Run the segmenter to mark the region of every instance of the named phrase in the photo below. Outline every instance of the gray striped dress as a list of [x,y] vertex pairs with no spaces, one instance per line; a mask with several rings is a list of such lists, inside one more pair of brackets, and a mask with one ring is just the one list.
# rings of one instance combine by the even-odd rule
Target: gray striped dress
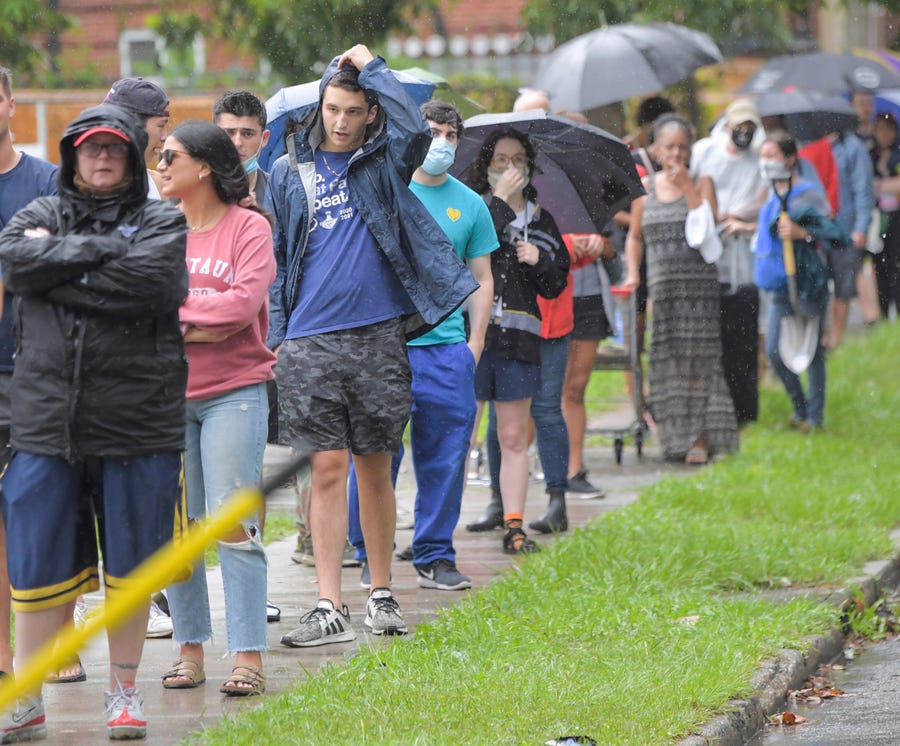
[[657,434],[666,458],[682,460],[700,434],[706,433],[710,454],[734,451],[738,446],[738,434],[735,414],[723,371],[719,315],[719,284],[715,265],[705,263],[698,251],[687,245],[684,227],[688,209],[684,196],[668,204],[657,199],[652,179],[642,218],[642,230],[646,254],[649,294],[652,300],[651,342],[649,352],[649,402],[657,427]]

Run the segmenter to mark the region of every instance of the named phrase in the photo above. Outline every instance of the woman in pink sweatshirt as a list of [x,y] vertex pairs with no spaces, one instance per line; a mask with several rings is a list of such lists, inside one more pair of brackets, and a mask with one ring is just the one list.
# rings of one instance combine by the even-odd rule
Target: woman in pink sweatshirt
[[[268,289],[276,274],[270,223],[258,208],[239,206],[249,196],[249,184],[238,153],[226,134],[211,122],[189,121],[176,128],[168,137],[159,163],[163,198],[179,198],[189,227],[186,257],[191,290],[180,312],[188,356],[187,417],[185,480],[189,517],[194,520],[215,509],[237,487],[260,483],[267,430],[266,382],[273,377],[274,354],[265,346],[268,320]],[[229,696],[257,695],[265,691],[261,652],[266,649],[266,595],[267,567],[257,517],[253,517],[218,545],[226,605],[227,649],[236,656],[232,675],[219,689]],[[203,644],[212,634],[205,568],[201,562],[190,580],[167,589],[176,640],[180,645],[180,656],[163,678],[165,688],[192,688],[204,682]]]

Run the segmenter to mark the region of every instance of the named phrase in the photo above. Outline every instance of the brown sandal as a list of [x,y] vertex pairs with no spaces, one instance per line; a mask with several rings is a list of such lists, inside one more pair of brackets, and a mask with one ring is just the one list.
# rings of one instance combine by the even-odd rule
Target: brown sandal
[[[235,665],[232,670],[230,677],[220,688],[220,692],[230,696],[246,696],[261,695],[266,690],[265,678],[260,668],[249,665]],[[240,686],[245,684],[250,686]]]
[[195,688],[204,683],[206,679],[202,662],[197,659],[189,657],[181,657],[172,664],[172,668],[162,675],[163,687],[169,689],[184,689]]

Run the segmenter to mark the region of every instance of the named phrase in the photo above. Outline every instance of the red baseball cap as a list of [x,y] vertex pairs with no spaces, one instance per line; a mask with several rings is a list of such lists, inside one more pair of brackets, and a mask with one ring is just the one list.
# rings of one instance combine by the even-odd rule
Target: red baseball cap
[[87,130],[78,136],[74,142],[74,146],[77,147],[89,137],[96,134],[103,133],[109,133],[117,136],[126,142],[131,142],[130,138],[124,133],[110,126],[97,126]]

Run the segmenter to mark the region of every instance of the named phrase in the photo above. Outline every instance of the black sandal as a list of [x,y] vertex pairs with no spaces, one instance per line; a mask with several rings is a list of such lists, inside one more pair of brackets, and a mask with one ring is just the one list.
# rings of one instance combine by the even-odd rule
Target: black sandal
[[524,531],[517,527],[508,529],[503,539],[503,553],[510,555],[518,555],[531,554],[540,551],[539,545],[531,539],[529,539]]

